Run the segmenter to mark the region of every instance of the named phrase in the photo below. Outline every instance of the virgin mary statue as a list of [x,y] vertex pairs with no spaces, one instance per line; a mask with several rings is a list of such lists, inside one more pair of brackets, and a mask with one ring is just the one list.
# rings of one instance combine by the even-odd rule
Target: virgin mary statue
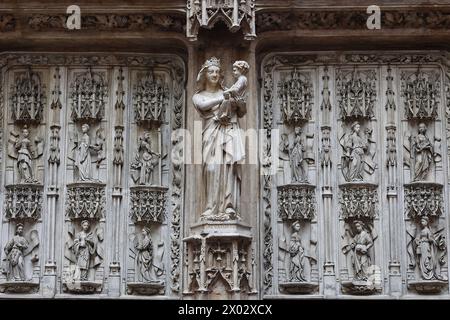
[[[241,161],[245,159],[245,152],[240,130],[238,119],[246,114],[246,104],[238,103],[229,95],[224,95],[223,78],[220,61],[213,57],[206,61],[199,72],[197,79],[198,90],[193,97],[193,103],[203,120],[202,147],[202,168],[204,192],[206,206],[201,216],[202,220],[216,220],[220,221],[240,219],[239,209],[241,180]],[[230,109],[229,117],[218,117],[225,107]]]

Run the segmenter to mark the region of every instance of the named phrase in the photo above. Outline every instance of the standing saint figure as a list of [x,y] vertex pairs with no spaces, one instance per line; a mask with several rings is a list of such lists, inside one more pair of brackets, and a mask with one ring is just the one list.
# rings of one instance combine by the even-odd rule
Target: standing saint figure
[[[203,65],[198,74],[197,81],[198,91],[193,97],[193,103],[204,122],[202,137],[202,150],[204,197],[206,205],[201,217],[208,220],[228,220],[240,218],[239,205],[240,201],[241,177],[240,162],[245,159],[245,151],[239,125],[238,119],[246,114],[246,105],[242,103],[237,103],[231,94],[224,97],[224,88],[222,84],[221,63],[217,58],[210,58]],[[220,111],[223,103],[230,103],[236,107],[230,108],[228,117],[220,117]]]
[[88,220],[83,220],[81,223],[82,230],[75,235],[72,246],[70,248],[74,254],[76,259],[76,264],[79,269],[79,281],[88,281],[89,270],[92,266],[91,260],[95,256],[96,252],[96,243],[93,232],[90,231],[90,224]]
[[23,224],[18,223],[16,227],[16,231],[14,237],[10,240],[9,240],[4,249],[5,253],[7,256],[7,279],[10,281],[25,281],[26,279],[24,261],[25,251],[28,247],[29,243],[23,235]]
[[304,248],[302,247],[301,238],[300,232],[301,226],[299,221],[295,221],[292,225],[292,230],[293,230],[290,241],[289,248],[289,252],[291,260],[290,259],[289,274],[289,281],[296,282],[302,282],[306,281],[306,280],[303,274],[304,268]]
[[91,147],[89,132],[89,128],[90,128],[88,124],[83,124],[81,128],[82,130],[82,136],[78,143],[76,147],[75,156],[75,166],[77,170],[78,180],[83,181],[87,181],[92,180],[92,172],[91,155],[90,151]]
[[294,131],[295,135],[292,147],[290,151],[290,159],[292,174],[292,180],[295,182],[308,182],[307,172],[308,174],[308,167],[305,144],[301,136],[302,132],[301,127],[295,127]]
[[424,123],[420,123],[418,129],[418,135],[414,139],[412,146],[412,153],[411,155],[414,160],[414,176],[413,181],[425,181],[430,171],[433,161],[434,153],[434,149],[432,144],[426,134],[427,128]]
[[364,170],[371,174],[374,172],[375,166],[369,158],[368,160],[369,142],[369,137],[373,131],[367,128],[365,134],[360,133],[361,127],[357,121],[352,124],[350,133],[344,140],[342,145],[344,150],[342,170],[344,177],[347,181],[362,181],[364,178]]
[[414,240],[416,246],[416,253],[418,258],[420,274],[424,280],[440,279],[440,278],[436,273],[437,264],[436,257],[436,247],[437,243],[435,238],[429,226],[429,218],[425,216],[420,219],[421,229]]
[[134,182],[143,185],[151,185],[155,183],[154,178],[154,169],[158,164],[160,155],[152,150],[152,145],[151,136],[150,132],[145,132],[144,135],[139,138],[138,150],[135,159],[131,165],[131,169],[139,171],[139,176],[135,175],[132,175]]
[[142,228],[142,237],[136,237],[135,240],[134,246],[137,252],[136,256],[136,260],[140,276],[142,277],[142,280],[149,282],[154,280],[151,274],[151,270],[153,266],[153,244],[150,233],[150,229],[147,227]]
[[373,245],[373,239],[370,233],[366,230],[363,222],[357,219],[354,223],[355,233],[348,243],[344,245],[343,250],[344,254],[350,253],[351,264],[354,272],[354,280],[359,281],[364,281],[368,280],[369,274],[369,268],[372,264],[371,257],[369,251]]

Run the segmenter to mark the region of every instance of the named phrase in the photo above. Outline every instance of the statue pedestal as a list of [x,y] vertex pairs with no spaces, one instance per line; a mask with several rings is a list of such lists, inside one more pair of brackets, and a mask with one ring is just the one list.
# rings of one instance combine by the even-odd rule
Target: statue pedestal
[[353,281],[343,281],[342,284],[343,293],[347,294],[360,295],[370,295],[376,293],[381,292],[381,287],[374,284],[369,281],[359,281],[355,280]]
[[306,282],[288,282],[286,283],[280,283],[279,286],[282,291],[289,294],[309,294],[317,291],[319,286],[319,284],[318,283]]
[[415,291],[420,294],[437,294],[441,293],[442,290],[447,287],[448,284],[447,281],[435,280],[430,280],[428,281],[409,281],[408,284],[408,288]]
[[234,238],[232,237],[241,238],[246,238],[250,240],[252,239],[251,231],[251,227],[245,224],[235,220],[233,221],[227,221],[223,222],[215,221],[206,221],[196,224],[191,227],[191,231],[192,237],[203,236],[207,238],[221,237],[222,238]]
[[27,281],[6,281],[8,282],[4,282],[0,283],[0,292],[3,293],[37,293],[39,289],[39,282]]
[[138,295],[162,295],[164,294],[165,286],[163,282],[161,281],[157,281],[148,283],[140,282],[128,282],[127,285],[127,293],[131,295],[133,294]]
[[63,290],[66,292],[82,294],[87,294],[100,293],[102,290],[103,282],[99,281],[75,281],[73,282],[64,282],[63,285]]
[[185,272],[192,277],[186,285],[188,289],[183,293],[187,296],[195,296],[204,299],[238,299],[249,298],[257,293],[256,286],[255,252],[252,243],[251,227],[239,221],[234,220],[230,221],[203,221],[191,227],[191,236],[183,239],[186,243],[188,257],[185,266]]

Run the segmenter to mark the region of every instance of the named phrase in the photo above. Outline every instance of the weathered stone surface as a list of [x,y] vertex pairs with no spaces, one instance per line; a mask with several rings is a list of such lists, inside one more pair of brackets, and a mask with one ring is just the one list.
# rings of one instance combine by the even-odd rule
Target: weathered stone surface
[[229,0],[110,1],[107,11],[91,1],[81,1],[81,30],[67,30],[66,5],[48,0],[30,2],[7,0],[0,2],[0,209],[3,214],[0,231],[1,260],[0,297],[13,297],[17,294],[44,297],[75,297],[83,293],[88,298],[138,296],[150,299],[251,299],[305,296],[343,298],[349,296],[407,298],[428,295],[449,299],[448,255],[450,139],[450,17],[447,4],[436,0],[432,8],[417,0],[382,1],[381,30],[368,30],[365,2],[352,8],[351,1]]

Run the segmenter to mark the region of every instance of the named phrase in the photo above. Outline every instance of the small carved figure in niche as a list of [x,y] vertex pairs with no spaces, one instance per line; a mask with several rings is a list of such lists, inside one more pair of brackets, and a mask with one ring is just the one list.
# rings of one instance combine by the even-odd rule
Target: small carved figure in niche
[[368,280],[369,275],[369,268],[372,264],[372,260],[370,250],[372,248],[374,239],[373,238],[366,228],[365,224],[361,220],[357,220],[353,222],[355,230],[354,235],[350,234],[347,234],[346,244],[345,242],[343,249],[344,254],[351,253],[351,263],[354,273],[354,280],[359,281],[364,281]]
[[435,155],[433,146],[426,134],[427,128],[424,123],[420,123],[418,129],[418,135],[414,139],[412,146],[412,156],[414,160],[414,181],[425,181],[430,171],[433,162],[433,158]]
[[295,221],[292,225],[292,230],[293,230],[290,241],[289,246],[290,261],[289,268],[289,281],[296,282],[302,282],[306,281],[306,280],[303,274],[304,270],[304,248],[302,247],[300,231],[301,230],[301,226],[299,221]]
[[[308,183],[308,163],[314,162],[313,156],[310,155],[307,151],[307,146],[305,140],[302,136],[302,127],[295,127],[294,132],[293,143],[291,144],[289,143],[287,135],[282,135],[281,150],[282,153],[287,153],[290,164],[292,175],[292,182]],[[313,135],[306,135],[306,138],[313,138]],[[284,156],[280,158],[287,160]]]
[[34,254],[30,261],[35,262],[39,260],[38,255],[35,249],[39,244],[38,236],[36,230],[33,230],[30,235],[30,242],[23,236],[24,227],[22,223],[17,223],[16,229],[14,237],[10,240],[9,240],[4,249],[6,256],[6,265],[5,269],[7,276],[7,281],[24,281],[28,280],[26,276],[25,266],[25,262],[24,258],[29,254],[33,252]]
[[82,134],[81,139],[78,140],[77,134],[74,138],[74,155],[73,160],[75,165],[77,178],[78,181],[93,181],[93,173],[92,167],[91,152],[95,152],[98,158],[95,162],[99,168],[101,162],[106,158],[105,149],[104,151],[105,142],[105,138],[103,133],[103,129],[98,129],[96,133],[96,139],[95,144],[91,144],[91,139],[89,135],[90,126],[86,123],[81,126]]
[[408,251],[413,267],[417,264],[422,278],[424,280],[445,280],[443,276],[440,273],[440,265],[445,264],[445,258],[446,248],[445,237],[442,232],[444,228],[439,229],[435,233],[431,230],[429,217],[424,216],[420,218],[420,229],[416,234],[416,228],[410,229],[408,231],[410,238],[408,245]]
[[135,259],[137,266],[138,270],[137,274],[138,276],[138,280],[144,282],[158,282],[160,277],[164,274],[164,270],[162,261],[163,253],[159,251],[161,251],[164,244],[163,243],[159,244],[154,252],[153,242],[151,236],[151,231],[149,227],[145,226],[142,230],[140,235],[138,234],[134,237],[133,244],[135,251],[131,250],[135,255]]
[[[141,185],[150,185],[154,184],[154,168],[159,164],[160,155],[152,150],[152,145],[151,136],[150,132],[146,132],[139,138],[138,149],[135,159],[131,165],[131,169],[136,171],[132,173],[132,177],[133,181]],[[138,171],[138,176],[135,172]]]
[[[248,82],[246,75],[248,73],[250,66],[246,61],[236,61],[233,65],[233,76],[237,81],[228,89],[223,92],[224,100],[219,111],[218,115],[219,119],[225,119],[230,120],[233,109],[230,108],[235,108],[239,104],[246,105],[246,93]],[[231,102],[230,98],[235,101],[236,106]],[[242,107],[237,107],[238,110]]]
[[370,175],[374,173],[376,167],[373,161],[375,154],[372,147],[375,143],[372,139],[372,129],[366,128],[364,134],[360,133],[361,125],[357,121],[352,124],[350,134],[342,136],[340,140],[344,153],[342,157],[342,172],[346,181],[362,181],[364,178],[364,171]]
[[114,143],[113,156],[113,164],[120,166],[122,166],[124,162],[124,157],[123,136],[123,130],[121,127],[117,127],[115,131]]
[[89,270],[100,265],[103,259],[103,249],[100,244],[103,240],[103,230],[98,228],[95,235],[90,229],[90,224],[88,220],[83,220],[81,223],[82,230],[74,236],[69,232],[71,238],[66,245],[66,251],[65,256],[71,261],[76,264],[77,268],[72,276],[73,280],[89,281]]
[[19,183],[37,183],[38,181],[34,178],[33,171],[33,165],[32,161],[40,157],[43,153],[43,139],[39,137],[35,137],[34,142],[35,147],[29,137],[29,131],[26,125],[22,130],[22,135],[21,139],[18,134],[11,132],[12,137],[9,141],[9,156],[17,160],[17,166],[19,178]]
[[61,129],[57,126],[52,126],[51,129],[50,137],[49,156],[48,160],[50,164],[55,164],[59,165],[60,163],[60,150],[59,146],[60,136],[59,130]]
[[391,126],[387,128],[387,146],[386,150],[387,156],[387,165],[390,166],[395,166],[397,163],[397,155],[396,142],[395,127]]

